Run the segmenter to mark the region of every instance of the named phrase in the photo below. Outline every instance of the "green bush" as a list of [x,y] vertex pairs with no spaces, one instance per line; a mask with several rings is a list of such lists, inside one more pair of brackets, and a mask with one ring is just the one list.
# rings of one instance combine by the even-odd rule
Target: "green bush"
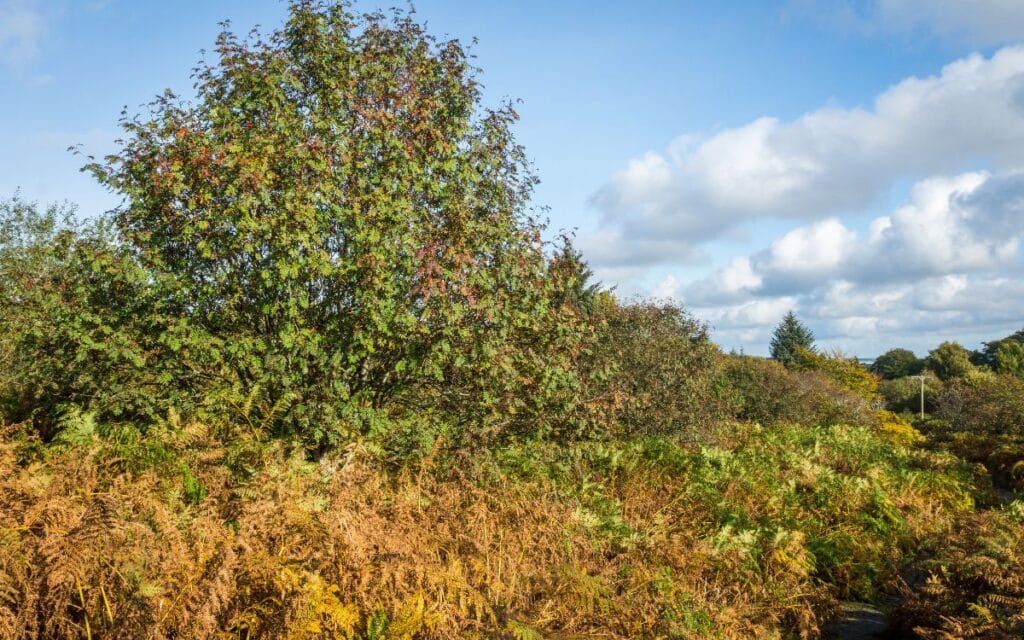
[[856,358],[847,357],[840,352],[836,352],[825,354],[798,347],[793,353],[789,367],[794,370],[811,371],[818,371],[822,373],[838,386],[853,392],[870,402],[878,400],[878,378],[859,363]]
[[936,401],[936,414],[948,422],[952,430],[973,433],[1024,437],[1024,382],[1014,376],[1003,374],[981,374],[964,379],[956,380],[947,385]]
[[776,361],[748,356],[726,356],[722,384],[723,394],[730,399],[733,412],[736,417],[766,425],[793,423],[809,425],[848,423],[848,424],[875,425],[877,420],[870,403],[859,395],[832,382],[827,375],[819,371],[790,371]]
[[[909,377],[888,380],[882,380],[879,385],[879,392],[882,397],[887,409],[898,413],[920,414],[920,404],[921,384],[920,380]],[[930,375],[925,381],[925,409],[928,413],[934,410],[936,396],[942,392],[944,385],[934,375]]]
[[994,370],[998,369],[997,353],[1000,347],[1009,344],[1024,344],[1024,328],[1012,334],[997,340],[984,342],[984,347],[980,350],[972,352],[972,360],[976,365]]
[[715,385],[719,377],[719,350],[709,339],[706,327],[682,309],[670,304],[637,303],[621,305],[609,296],[603,296],[594,318],[596,328],[595,345],[592,354],[592,368],[606,368],[606,374],[598,378],[585,392],[595,397],[608,399],[613,407],[610,413],[611,429],[626,435],[673,435],[694,438],[707,433],[726,415],[725,404],[718,396]]
[[546,256],[540,228],[527,207],[535,179],[510,129],[517,116],[509,105],[492,111],[480,105],[480,87],[467,53],[457,41],[437,41],[406,14],[353,16],[342,3],[294,2],[286,26],[266,36],[240,39],[228,31],[219,35],[213,64],[202,63],[195,74],[197,99],[187,102],[169,93],[155,100],[148,114],[124,120],[119,152],[87,167],[102,184],[123,198],[107,236],[46,228],[29,241],[45,244],[60,234],[46,278],[31,281],[32,296],[15,300],[6,325],[15,328],[24,362],[13,369],[31,388],[36,412],[67,401],[104,414],[151,417],[171,405],[189,412],[189,398],[205,395],[210,406],[239,407],[271,417],[272,431],[322,446],[336,444],[352,429],[368,433],[389,419],[432,410],[444,416],[448,438],[474,445],[510,435],[577,432],[586,427],[575,422],[579,383],[574,362],[587,329]]
[[194,370],[197,363],[186,350],[176,348],[184,338],[180,321],[167,315],[159,301],[151,274],[141,269],[102,221],[89,225],[75,223],[69,211],[52,208],[45,210],[17,198],[0,206],[0,270],[4,272],[0,321],[5,358],[0,385],[1,410],[8,422],[32,421],[43,436],[52,437],[66,406],[82,406],[106,418],[153,420],[174,399],[188,404],[193,396],[185,391],[192,384],[209,384],[216,371],[207,370],[199,381]]
[[944,382],[959,378],[964,378],[977,371],[970,358],[971,354],[964,347],[957,343],[947,341],[930,351],[926,361],[926,367],[932,371]]
[[998,372],[1013,375],[1020,379],[1024,379],[1024,343],[1013,340],[1005,340],[997,349],[995,353],[995,370]]

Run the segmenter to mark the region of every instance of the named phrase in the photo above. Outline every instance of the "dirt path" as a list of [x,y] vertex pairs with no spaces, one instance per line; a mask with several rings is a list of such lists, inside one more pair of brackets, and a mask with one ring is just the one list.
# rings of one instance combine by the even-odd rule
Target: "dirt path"
[[893,635],[887,617],[885,613],[864,603],[845,602],[841,604],[842,610],[838,618],[823,629],[822,640],[896,640],[898,636]]

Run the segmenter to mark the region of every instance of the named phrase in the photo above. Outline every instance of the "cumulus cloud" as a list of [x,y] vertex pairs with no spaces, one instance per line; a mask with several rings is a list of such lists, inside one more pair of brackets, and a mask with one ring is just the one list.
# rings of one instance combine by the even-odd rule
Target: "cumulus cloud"
[[847,344],[937,331],[970,330],[990,339],[1024,321],[1021,315],[1024,293],[1020,247],[1024,236],[1024,173],[1014,172],[996,175],[972,172],[949,177],[931,177],[914,185],[908,202],[870,223],[866,232],[858,233],[832,218],[793,229],[753,255],[733,258],[728,264],[698,281],[677,286],[674,294],[717,328],[725,342],[749,335],[755,320],[764,320],[769,329],[788,308],[796,308],[811,321],[821,337]]
[[[979,335],[973,346],[982,341],[1000,337],[1021,328],[1020,306],[1024,296],[1024,282],[1020,278],[1001,275],[984,274],[980,275],[949,275],[926,278],[911,284],[892,285],[854,286],[844,283],[834,283],[824,290],[806,295],[801,303],[808,317],[815,318],[824,338],[847,344],[868,340],[877,340],[891,348],[894,338],[919,335],[925,344],[932,348],[943,339],[958,339],[971,343],[964,335]],[[851,301],[843,301],[844,296],[854,301],[869,299],[869,304],[855,311]]]
[[874,221],[868,238],[859,246],[854,259],[846,265],[847,271],[865,280],[888,280],[937,274],[973,272],[996,269],[1010,264],[1016,257],[1024,229],[1024,175],[1017,173],[991,178],[983,174],[973,173],[951,178],[934,178],[921,182],[913,189],[912,201],[891,215]]
[[0,0],[0,59],[10,64],[22,63],[32,58],[37,54],[40,41],[46,30],[46,23],[34,0]]
[[[756,218],[826,218],[865,208],[875,202],[898,180],[961,170],[982,164],[1002,169],[1024,167],[1024,46],[1003,48],[989,58],[975,54],[949,64],[937,76],[905,79],[877,96],[870,108],[825,107],[788,122],[765,116],[740,127],[704,136],[687,135],[676,140],[663,152],[649,152],[631,161],[591,199],[602,215],[602,235],[621,244],[612,254],[617,265],[634,261],[661,262],[694,255],[694,247]],[[607,257],[595,253],[592,258],[598,265]]]
[[764,287],[766,274],[773,280],[767,284],[778,287],[783,282],[785,288],[799,287],[816,281],[843,268],[857,251],[857,234],[847,228],[838,220],[833,218],[791,231],[774,241],[769,249],[755,257],[756,270]]
[[935,177],[921,181],[911,189],[911,199],[890,215],[874,219],[865,235],[857,233],[834,218],[799,227],[776,239],[769,247],[750,256],[737,258],[716,272],[681,289],[684,299],[694,304],[715,303],[756,294],[784,294],[806,290],[834,280],[862,283],[911,281],[934,276],[985,272],[1013,267],[1024,235],[1024,173],[1014,173],[992,177],[983,173],[967,173],[952,177]]
[[748,300],[738,304],[705,309],[701,316],[705,320],[717,327],[727,327],[732,330],[739,329],[753,329],[771,327],[777,323],[787,311],[797,307],[799,303],[798,298],[793,296],[782,296],[778,297]]
[[[1024,281],[1019,276],[976,274],[937,276],[909,283],[865,285],[834,280],[820,288],[789,296],[769,296],[726,305],[692,309],[696,316],[710,323],[716,340],[728,348],[744,348],[755,353],[766,354],[771,332],[785,312],[792,309],[814,330],[819,345],[863,356],[874,356],[896,346],[912,349],[922,355],[945,339],[957,340],[972,349],[982,342],[1007,335],[1022,328],[1021,305],[1024,300]],[[750,309],[758,309],[761,313],[751,314]]]
[[754,293],[760,290],[763,284],[763,276],[754,269],[748,256],[736,256],[726,266],[714,272],[707,277],[684,286],[676,286],[670,297],[685,298],[687,302],[695,301],[704,306],[727,303],[748,298]]

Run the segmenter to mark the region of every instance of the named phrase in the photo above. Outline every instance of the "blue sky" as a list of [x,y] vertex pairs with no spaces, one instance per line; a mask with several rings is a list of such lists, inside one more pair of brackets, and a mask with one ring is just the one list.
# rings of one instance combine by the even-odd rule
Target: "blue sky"
[[[672,297],[709,322],[722,345],[764,354],[772,325],[791,307],[813,327],[822,345],[869,357],[893,345],[924,352],[946,338],[973,346],[1024,327],[1024,289],[1020,243],[1024,226],[1024,53],[1024,3],[1010,0],[913,0],[738,2],[502,2],[422,0],[416,11],[435,33],[472,39],[490,105],[508,97],[521,100],[518,133],[542,180],[534,202],[548,208],[552,228],[577,229],[579,244],[605,284],[615,284],[621,295]],[[187,95],[190,69],[228,18],[236,31],[279,25],[287,7],[277,0],[148,2],[123,0],[0,0],[0,143],[0,198],[15,192],[40,201],[70,200],[87,216],[117,203],[77,170],[82,161],[65,151],[73,143],[94,154],[111,150],[121,108],[134,112],[166,86]],[[361,2],[361,10],[395,4]]]

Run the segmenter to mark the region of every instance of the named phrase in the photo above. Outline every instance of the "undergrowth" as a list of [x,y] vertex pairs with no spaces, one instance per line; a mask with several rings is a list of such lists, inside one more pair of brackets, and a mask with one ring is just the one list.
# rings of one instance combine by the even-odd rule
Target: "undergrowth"
[[919,391],[910,379],[880,382],[854,358],[807,348],[782,361],[722,354],[701,322],[676,305],[622,301],[596,283],[568,237],[552,245],[530,204],[536,177],[513,133],[513,104],[486,108],[471,52],[457,41],[434,38],[410,11],[357,15],[346,1],[292,0],[282,27],[241,37],[224,28],[211,55],[194,69],[194,100],[164,92],[139,115],[123,114],[117,152],[84,167],[122,203],[108,215],[77,219],[69,207],[42,208],[19,197],[0,204],[0,640],[143,638],[341,638],[347,640],[645,638],[816,638],[841,599],[878,600],[901,589],[907,572],[922,572],[928,582],[906,599],[905,618],[926,637],[1009,637],[1020,632],[1021,504],[993,510],[1004,490],[1021,487],[1024,383],[1008,371],[974,373],[966,350],[947,343],[928,358],[938,378],[926,391],[937,428],[892,413],[911,409]]
[[663,437],[565,445],[532,440],[471,457],[439,447],[413,465],[389,466],[358,441],[316,462],[280,440],[267,440],[248,427],[216,428],[194,423],[157,426],[143,435],[126,426],[97,424],[89,415],[71,414],[59,439],[43,446],[27,430],[7,427],[0,445],[0,638],[94,637],[357,638],[775,637],[813,638],[840,598],[873,598],[921,544],[949,534],[954,522],[973,507],[965,473],[951,456],[892,447],[869,428],[727,425],[716,441],[697,448]]

